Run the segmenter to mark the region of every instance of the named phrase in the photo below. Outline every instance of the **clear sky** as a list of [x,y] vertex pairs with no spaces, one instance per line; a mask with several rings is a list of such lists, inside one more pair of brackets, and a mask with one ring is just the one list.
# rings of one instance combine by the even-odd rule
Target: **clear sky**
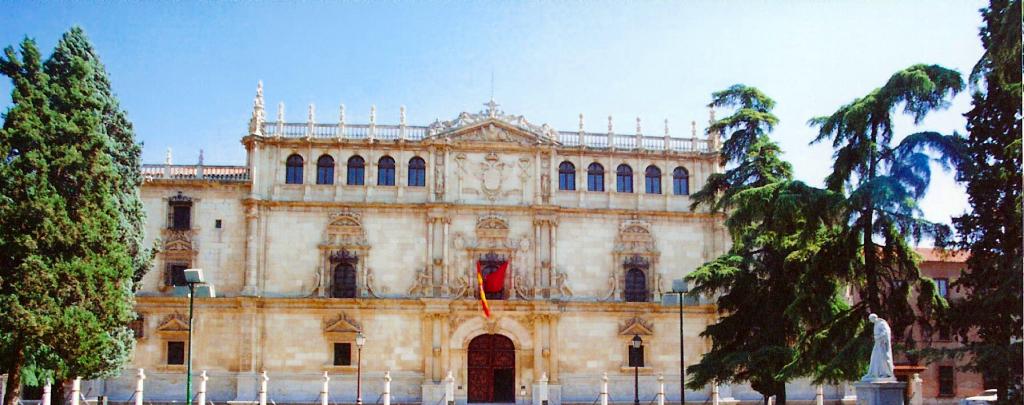
[[[780,142],[800,179],[819,186],[833,164],[831,144],[807,145],[817,132],[805,124],[810,117],[823,115],[883,84],[893,72],[916,63],[940,64],[967,74],[983,52],[977,34],[983,1],[749,1],[513,2],[509,1],[329,2],[3,2],[0,17],[0,45],[15,45],[26,36],[36,39],[47,56],[61,33],[74,23],[84,27],[111,75],[114,88],[144,144],[143,158],[146,163],[162,163],[166,149],[172,147],[175,163],[194,163],[201,147],[207,164],[244,164],[245,152],[239,141],[245,133],[257,80],[263,80],[270,118],[274,118],[277,102],[285,102],[288,121],[305,121],[307,104],[316,103],[319,122],[336,122],[339,103],[346,103],[348,122],[367,122],[370,105],[377,105],[379,123],[397,123],[400,105],[407,106],[409,124],[425,125],[436,118],[451,119],[463,111],[479,111],[492,92],[505,111],[565,130],[575,130],[579,112],[585,115],[588,131],[605,131],[607,115],[615,116],[616,132],[633,134],[637,115],[642,118],[646,133],[662,133],[662,120],[668,118],[674,135],[689,136],[689,121],[705,127],[710,94],[737,82],[756,86],[775,99],[780,122],[772,136]],[[923,205],[927,219],[945,222],[968,207],[963,190],[949,174],[937,173]],[[904,119],[896,129],[903,134],[924,130],[963,133],[970,97],[960,94],[949,110],[931,115],[918,129]],[[0,79],[0,111],[9,108],[11,84]]]

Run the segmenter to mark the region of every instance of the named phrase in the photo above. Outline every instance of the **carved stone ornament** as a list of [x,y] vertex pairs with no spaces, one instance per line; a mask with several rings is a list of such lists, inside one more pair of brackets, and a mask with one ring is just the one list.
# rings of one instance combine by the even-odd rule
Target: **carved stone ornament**
[[507,177],[506,164],[500,159],[496,153],[491,152],[486,155],[484,162],[480,162],[480,169],[476,176],[480,181],[482,191],[487,198],[492,201],[498,199],[501,195],[503,183]]
[[500,329],[498,325],[498,320],[492,317],[492,318],[485,320],[484,325],[484,330],[489,334],[494,334],[498,333]]
[[555,275],[555,280],[556,288],[559,294],[563,297],[573,297],[573,291],[568,285],[568,275],[563,271],[558,271]]
[[507,239],[509,234],[509,228],[508,221],[502,216],[495,214],[487,214],[479,217],[476,226],[476,235],[478,239]]
[[624,336],[641,335],[648,336],[653,335],[653,324],[650,322],[643,319],[638,316],[634,316],[623,323],[619,329],[619,334]]
[[175,333],[179,332],[188,333],[188,320],[184,315],[175,313],[167,316],[162,320],[156,330],[159,333]]
[[417,272],[416,278],[413,284],[407,292],[407,295],[415,297],[425,297],[430,295],[432,290],[432,278],[429,269],[425,268]]
[[342,312],[335,317],[325,320],[324,325],[324,334],[331,339],[354,339],[357,333],[362,332],[362,324]]
[[361,220],[361,214],[355,211],[349,210],[344,210],[333,213],[330,217],[330,221],[325,232],[324,241],[324,245],[342,247],[368,247],[369,245],[366,239],[365,232]]
[[370,296],[374,298],[381,298],[380,293],[387,293],[383,289],[376,287],[375,277],[374,272],[372,268],[366,267],[366,289]]
[[657,252],[654,238],[650,230],[651,225],[643,221],[633,219],[624,221],[620,226],[620,229],[616,239],[615,252],[630,253],[638,253]]

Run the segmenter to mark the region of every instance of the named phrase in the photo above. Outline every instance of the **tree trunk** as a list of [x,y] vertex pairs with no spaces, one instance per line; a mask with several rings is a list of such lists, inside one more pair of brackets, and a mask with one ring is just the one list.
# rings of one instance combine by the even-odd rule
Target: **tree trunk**
[[785,405],[787,400],[787,397],[785,383],[783,383],[782,385],[781,383],[781,388],[776,395],[776,400],[775,404],[778,405]]
[[21,369],[25,359],[23,347],[19,347],[14,354],[10,367],[7,371],[7,376],[6,389],[4,393],[3,405],[18,405],[21,393]]
[[57,380],[52,385],[52,391],[51,400],[53,405],[70,405],[70,388],[69,381],[63,380]]

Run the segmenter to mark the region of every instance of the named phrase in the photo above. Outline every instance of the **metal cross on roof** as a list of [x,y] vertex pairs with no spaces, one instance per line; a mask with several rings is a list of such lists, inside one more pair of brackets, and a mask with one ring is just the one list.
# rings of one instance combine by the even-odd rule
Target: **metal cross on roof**
[[492,98],[489,102],[482,104],[487,108],[487,112],[489,117],[495,117],[498,111],[497,108],[501,104],[496,103],[494,99]]

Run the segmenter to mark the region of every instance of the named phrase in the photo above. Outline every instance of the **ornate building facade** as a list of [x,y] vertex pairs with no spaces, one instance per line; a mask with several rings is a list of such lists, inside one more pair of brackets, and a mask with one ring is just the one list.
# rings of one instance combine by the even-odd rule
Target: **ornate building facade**
[[[638,119],[635,134],[616,134],[609,117],[607,133],[584,132],[582,114],[578,131],[558,131],[500,111],[492,100],[481,112],[426,126],[406,126],[404,108],[398,125],[378,125],[372,109],[369,124],[346,124],[343,105],[336,124],[317,124],[312,105],[305,123],[286,123],[280,106],[276,121],[266,121],[261,86],[243,144],[248,154],[245,167],[178,164],[145,165],[142,193],[149,220],[146,235],[161,248],[138,296],[137,347],[130,370],[96,388],[115,400],[131,397],[137,368],[146,369],[146,398],[151,401],[178,400],[183,389],[188,299],[172,294],[185,268],[203,268],[218,297],[196,300],[193,354],[194,371],[206,370],[209,397],[213,402],[255,400],[261,371],[270,376],[268,396],[276,402],[317,402],[325,371],[330,377],[330,402],[355,402],[357,361],[361,361],[363,401],[375,403],[388,373],[394,402],[435,404],[443,398],[446,377],[454,379],[456,402],[538,401],[539,381],[547,379],[550,403],[593,403],[607,374],[612,402],[632,399],[634,369],[627,367],[627,346],[635,334],[643,338],[645,367],[639,369],[641,398],[648,403],[657,392],[659,376],[663,376],[669,401],[679,401],[680,343],[685,345],[686,364],[695,363],[708,344],[697,335],[715,318],[713,306],[690,302],[685,307],[681,337],[679,307],[670,304],[671,283],[728,248],[722,217],[690,208],[689,194],[719,169],[717,135],[698,137],[695,122],[690,137],[656,136],[642,134]],[[501,290],[489,298],[493,316],[485,319],[479,307],[476,271],[508,263]],[[710,389],[688,393],[689,400],[708,400]],[[360,350],[353,340],[359,331],[367,338]]]

